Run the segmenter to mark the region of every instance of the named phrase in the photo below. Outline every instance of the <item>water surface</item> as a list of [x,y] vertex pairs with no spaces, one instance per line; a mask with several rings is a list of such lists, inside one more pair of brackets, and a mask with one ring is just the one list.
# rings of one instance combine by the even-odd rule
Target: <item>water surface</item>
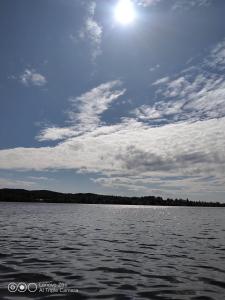
[[[176,299],[207,300],[225,300],[225,208],[177,207],[115,206],[71,204],[17,203],[0,203],[0,300],[15,299],[21,300],[30,299],[157,299],[167,300]],[[39,288],[41,283],[67,284],[67,291],[55,292],[38,291],[34,293],[28,292],[8,292],[7,285],[12,282],[17,284],[35,282]]]

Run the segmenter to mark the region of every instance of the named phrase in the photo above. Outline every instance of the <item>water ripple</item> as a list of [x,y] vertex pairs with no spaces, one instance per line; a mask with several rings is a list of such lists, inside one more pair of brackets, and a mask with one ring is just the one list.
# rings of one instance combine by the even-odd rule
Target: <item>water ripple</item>
[[[0,300],[27,300],[31,299],[44,300],[100,299],[125,300],[141,300],[145,299],[168,300],[225,300],[224,242],[225,222],[223,209],[172,207],[128,207],[91,205],[8,203],[0,203]],[[7,287],[10,282],[20,283],[53,284],[65,284],[70,291],[52,292],[39,290],[34,293],[26,292],[9,293]]]

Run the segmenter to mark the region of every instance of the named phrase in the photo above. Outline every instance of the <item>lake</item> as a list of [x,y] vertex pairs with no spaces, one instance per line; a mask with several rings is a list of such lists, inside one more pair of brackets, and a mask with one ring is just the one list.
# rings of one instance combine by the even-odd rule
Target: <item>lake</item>
[[209,300],[225,300],[225,208],[177,207],[160,207],[130,206],[30,203],[0,203],[0,300],[16,299],[20,300],[31,299],[113,299],[117,300],[140,299],[160,299],[165,300],[178,299]]

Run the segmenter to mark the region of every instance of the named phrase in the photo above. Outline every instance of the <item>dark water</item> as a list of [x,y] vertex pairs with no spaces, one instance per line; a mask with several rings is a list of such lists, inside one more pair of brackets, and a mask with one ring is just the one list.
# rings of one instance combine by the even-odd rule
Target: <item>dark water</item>
[[[219,208],[138,207],[64,204],[48,204],[0,203],[0,299],[109,299],[191,299],[196,300],[225,299],[225,209]],[[37,292],[9,292],[7,288],[8,284],[14,282],[18,288],[18,283],[36,283],[38,288]],[[51,292],[46,287],[50,283],[55,285]],[[61,292],[58,288],[65,284]]]

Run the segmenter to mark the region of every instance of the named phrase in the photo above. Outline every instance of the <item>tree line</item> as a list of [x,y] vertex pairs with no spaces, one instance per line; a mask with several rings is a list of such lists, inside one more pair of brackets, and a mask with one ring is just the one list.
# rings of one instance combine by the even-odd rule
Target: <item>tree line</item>
[[161,197],[150,196],[136,197],[130,197],[107,195],[103,195],[88,193],[79,193],[75,194],[69,193],[61,193],[45,190],[41,190],[31,191],[20,189],[0,189],[0,202],[35,202],[58,203],[69,203],[92,204],[99,204],[132,205],[145,205],[180,206],[188,206],[211,207],[225,207],[225,203],[214,202],[192,201],[188,199],[169,199],[171,198],[164,199]]

